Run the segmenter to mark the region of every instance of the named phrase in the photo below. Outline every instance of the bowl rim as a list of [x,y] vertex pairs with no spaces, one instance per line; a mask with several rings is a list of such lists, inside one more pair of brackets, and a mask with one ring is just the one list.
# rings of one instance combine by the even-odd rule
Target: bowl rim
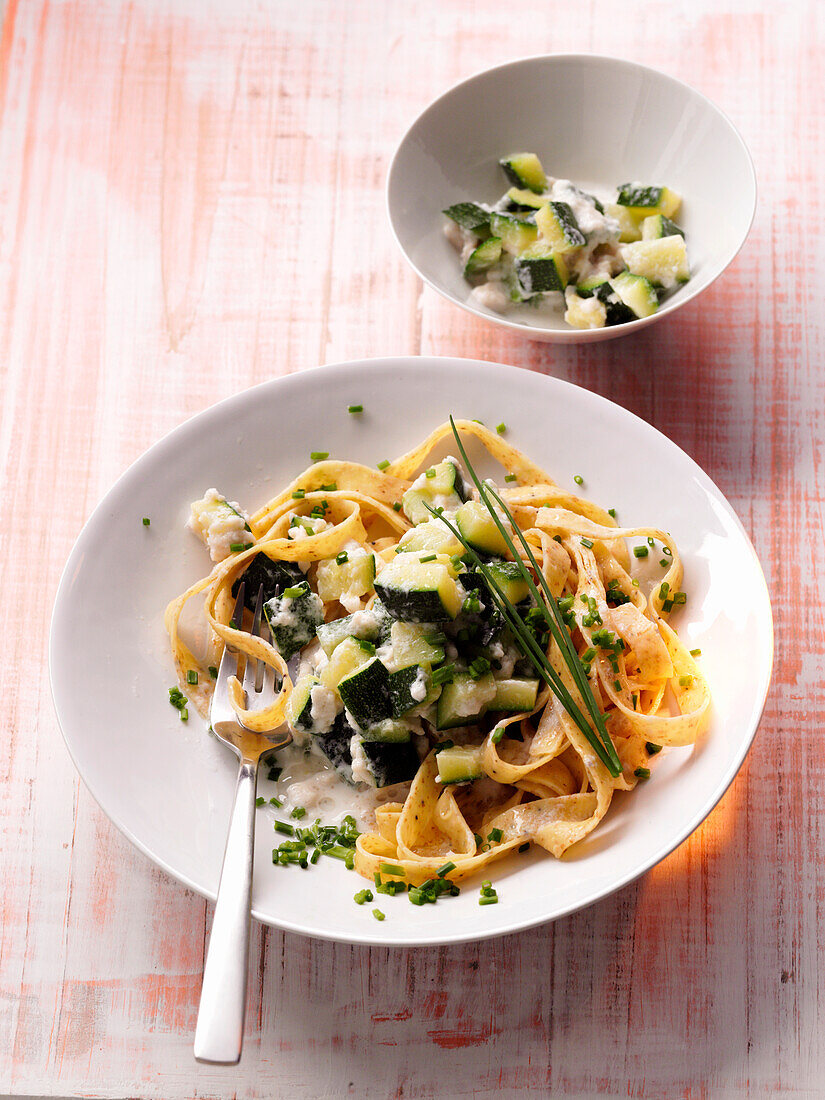
[[392,190],[400,156],[414,130],[449,97],[463,87],[500,71],[543,62],[594,62],[647,73],[680,89],[688,95],[701,101],[725,122],[744,156],[752,194],[747,225],[738,243],[705,284],[691,289],[684,287],[651,316],[615,326],[614,337],[636,332],[681,308],[709,288],[734,261],[747,240],[754,222],[758,200],[758,182],[752,155],[740,132],[727,114],[705,94],[683,80],[639,62],[604,54],[580,52],[555,52],[518,57],[477,71],[453,84],[424,107],[407,127],[396,147],[387,171],[385,190],[386,211],[392,234],[404,257],[422,281],[444,298],[476,317],[534,339],[563,343],[597,342],[606,338],[604,329],[556,329],[532,326],[479,310],[467,300],[462,301],[440,287],[414,261],[401,241],[393,215]]

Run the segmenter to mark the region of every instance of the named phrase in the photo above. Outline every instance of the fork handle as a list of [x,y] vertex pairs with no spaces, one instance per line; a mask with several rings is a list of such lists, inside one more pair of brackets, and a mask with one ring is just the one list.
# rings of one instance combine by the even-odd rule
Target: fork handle
[[254,842],[257,763],[242,761],[239,770],[233,810],[227,840],[204,972],[194,1045],[195,1058],[202,1062],[232,1064],[239,1062],[242,1049],[249,952],[251,892]]

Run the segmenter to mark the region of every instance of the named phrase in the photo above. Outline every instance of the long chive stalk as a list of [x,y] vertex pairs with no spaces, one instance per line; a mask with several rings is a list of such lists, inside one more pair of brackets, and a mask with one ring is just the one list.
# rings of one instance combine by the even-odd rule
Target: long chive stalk
[[[547,610],[548,605],[557,621],[558,631],[553,633],[600,736],[616,766],[621,766],[606,727],[603,714],[597,704],[582,664],[565,624],[558,602],[553,595],[529,545],[506,505],[495,489],[485,484],[484,488],[501,507],[511,524],[540,582],[545,598],[541,600],[528,572],[522,567],[522,572],[526,574],[528,582],[547,623],[552,631],[552,626]],[[519,556],[508,538],[508,543],[517,561]],[[485,500],[488,510],[492,511],[489,502]]]
[[[528,655],[610,772],[614,776],[621,774],[621,764],[606,727],[604,717],[594,697],[589,681],[567,630],[562,614],[530,547],[503,500],[479,479],[470,461],[451,415],[450,423],[460,454],[481,498],[507,545],[541,611],[590,715],[595,731],[583,716],[556,672],[523,624],[512,606],[473,550],[458,531],[449,524],[455,535],[470,554],[496,596],[499,607],[519,641],[529,649]],[[543,590],[544,596],[540,594],[511,537],[490,501],[491,497],[499,504],[524,548]]]
[[461,544],[486,582],[497,608],[502,615],[525,656],[530,660],[537,672],[555,694],[605,766],[612,775],[619,775],[615,763],[570,694],[564,682],[551,664],[531,633],[525,626],[511,602],[501,589],[494,576],[456,527],[424,502],[426,507],[448,527]]

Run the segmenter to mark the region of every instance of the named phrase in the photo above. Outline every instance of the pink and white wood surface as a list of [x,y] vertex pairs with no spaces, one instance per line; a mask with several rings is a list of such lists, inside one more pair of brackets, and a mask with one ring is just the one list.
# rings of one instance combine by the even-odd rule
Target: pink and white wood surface
[[[752,1097],[825,1095],[823,785],[824,636],[820,579],[825,572],[825,333],[821,278],[825,89],[822,4],[721,0],[529,4],[517,13],[495,0],[394,4],[373,0],[282,2],[8,0],[0,42],[0,443],[4,467],[0,556],[4,614],[2,866],[0,1090],[13,1095],[109,1097],[460,1097],[515,1096]],[[344,357],[419,352],[487,358],[557,375],[592,388],[646,418],[691,453],[730,497],[757,545],[774,599],[778,643],[773,690],[750,759],[722,803],[691,839],[644,879],[584,912],[539,929],[475,946],[421,950],[356,949],[255,928],[245,1055],[238,1069],[195,1065],[191,1045],[211,906],[157,871],[116,832],[86,793],[62,746],[47,687],[46,648],[49,613],[61,567],[85,517],[124,468],[161,434],[216,399],[273,376]],[[560,350],[500,334],[422,290],[390,239],[381,190],[393,146],[423,105],[459,78],[513,56],[552,51],[600,51],[648,63],[695,85],[730,114],[753,151],[760,183],[760,208],[749,242],[731,269],[704,297],[651,331],[605,344]]]

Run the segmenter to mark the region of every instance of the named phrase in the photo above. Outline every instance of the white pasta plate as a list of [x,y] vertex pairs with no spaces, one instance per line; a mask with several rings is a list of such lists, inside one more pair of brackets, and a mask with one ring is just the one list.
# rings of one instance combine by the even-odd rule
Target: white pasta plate
[[[482,71],[447,90],[421,113],[400,141],[387,178],[387,201],[390,224],[399,245],[417,274],[437,292],[473,315],[534,340],[563,343],[594,342],[629,334],[668,316],[703,292],[733,260],[747,238],[756,206],[756,177],[748,150],[732,123],[709,99],[680,81],[642,65],[612,57],[560,54],[524,58]],[[499,314],[472,295],[457,253],[445,238],[443,209],[467,201],[495,204],[507,187],[498,159],[519,151],[536,153],[551,176],[570,180],[607,202],[615,200],[617,186],[629,180],[667,186],[683,197],[678,219],[686,235],[691,280],[667,294],[656,313],[628,323],[583,330],[567,326],[561,308],[521,306]]]
[[[759,562],[740,521],[716,486],[684,452],[644,421],[595,394],[553,378],[487,362],[420,357],[368,360],[321,367],[265,383],[221,402],[174,429],[133,464],[98,505],[76,542],[59,586],[51,629],[50,662],[53,699],[69,751],[91,794],[116,826],[158,866],[205,897],[216,893],[235,780],[235,759],[209,735],[193,706],[185,724],[168,702],[175,675],[162,619],[165,605],[209,568],[204,549],[184,526],[190,503],[212,485],[254,510],[308,466],[313,449],[372,465],[407,451],[450,415],[508,426],[506,437],[570,490],[577,474],[584,479],[582,494],[615,509],[624,525],[654,525],[671,533],[683,556],[688,603],[671,620],[681,636],[700,652],[714,701],[709,729],[695,746],[661,751],[652,765],[653,776],[631,793],[616,795],[602,825],[558,861],[539,849],[490,866],[500,902],[479,907],[479,883],[467,880],[459,896],[417,908],[403,895],[378,897],[385,921],[352,900],[365,881],[336,860],[325,858],[307,869],[272,866],[274,810],[258,811],[253,910],[259,920],[290,931],[347,942],[410,945],[470,941],[537,925],[589,905],[639,877],[680,844],[710,813],[736,774],[753,739],[768,690],[773,654],[771,606]],[[348,414],[351,404],[363,404],[363,414]]]

